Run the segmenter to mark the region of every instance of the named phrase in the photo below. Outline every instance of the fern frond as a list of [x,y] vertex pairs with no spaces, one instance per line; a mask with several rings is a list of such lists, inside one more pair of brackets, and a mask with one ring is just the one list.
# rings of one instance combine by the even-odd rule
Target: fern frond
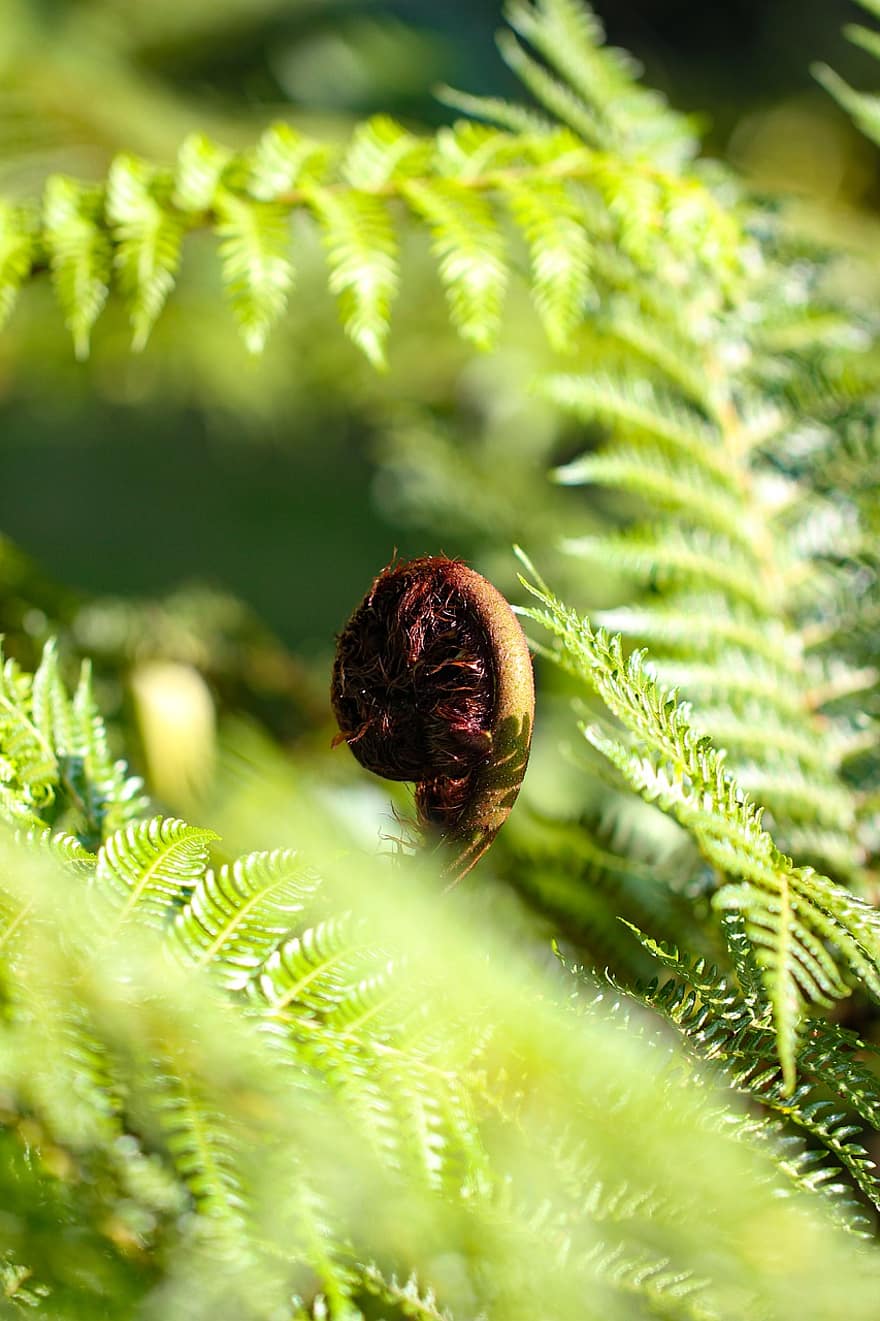
[[619,638],[610,641],[546,593],[522,579],[543,608],[526,612],[558,639],[558,660],[592,687],[635,739],[631,745],[593,725],[583,730],[590,743],[604,754],[642,796],[669,811],[693,836],[704,855],[724,876],[738,878],[721,886],[714,899],[716,906],[740,911],[761,962],[774,1017],[777,1045],[786,1091],[794,1090],[798,1031],[805,1001],[824,1005],[849,993],[826,942],[832,942],[847,965],[873,995],[880,995],[880,922],[873,908],[808,868],[795,868],[761,827],[761,813],[725,772],[722,760],[706,737],[697,737],[690,728],[688,709],[678,705],[675,694],[659,686],[644,670],[644,659],[638,652],[625,660]]
[[[584,376],[559,374],[546,377],[540,383],[541,391],[564,409],[587,421],[598,421],[633,440],[639,438],[656,442],[704,469],[721,484],[734,488],[734,480],[728,461],[720,449],[718,433],[695,410],[686,408],[672,393],[662,391],[644,379],[612,374]],[[559,470],[560,479],[570,483],[578,481],[578,460]]]
[[453,1321],[453,1315],[445,1309],[441,1308],[431,1287],[421,1289],[417,1275],[413,1273],[404,1283],[400,1283],[396,1275],[387,1276],[374,1262],[359,1267],[359,1275],[366,1290],[384,1305],[396,1308],[400,1315],[420,1321]]
[[180,1180],[190,1193],[200,1218],[199,1225],[203,1237],[218,1239],[225,1250],[236,1247],[240,1252],[246,1241],[242,1233],[245,1201],[241,1184],[240,1163],[225,1116],[214,1110],[181,1059],[170,1059],[154,1068],[150,1082],[151,1097],[167,1149]]
[[823,87],[852,118],[856,125],[866,136],[876,143],[880,143],[880,96],[858,92],[830,67],[823,64],[817,64],[812,67],[814,75]]
[[[851,1086],[849,1056],[858,1046],[858,1039],[816,1019],[798,1050],[798,1072],[810,1078],[788,1094],[779,1067],[766,1061],[773,1027],[761,1004],[744,1002],[722,974],[704,959],[686,960],[675,947],[663,946],[632,928],[643,947],[678,978],[661,985],[657,980],[636,988],[637,999],[662,1014],[683,1033],[698,1056],[714,1063],[734,1087],[820,1141],[869,1201],[880,1208],[880,1182],[872,1172],[874,1165],[863,1145],[851,1139],[860,1132],[849,1117],[823,1096],[826,1076],[842,1100],[850,1104],[876,1128],[880,1090],[877,1077],[866,1069],[860,1070],[860,1081],[867,1094]],[[827,1165],[812,1171],[826,1182],[831,1173]]]
[[268,1007],[273,1017],[306,1012],[330,1015],[346,992],[351,978],[358,976],[365,947],[363,937],[349,917],[339,916],[322,921],[282,944],[268,957],[250,987]]
[[391,305],[398,283],[396,256],[397,244],[386,202],[365,192],[337,193],[311,185],[308,190],[309,202],[321,223],[331,272],[330,289],[339,296],[344,329],[375,366],[382,367],[385,362],[384,346],[389,327]]
[[105,726],[93,696],[90,664],[86,661],[82,666],[79,681],[72,700],[73,742],[73,762],[68,773],[76,786],[77,797],[84,811],[85,844],[94,848],[110,833],[143,816],[147,808],[147,800],[143,792],[143,781],[138,777],[129,775],[124,761],[112,758]]
[[333,153],[327,144],[321,143],[302,134],[284,121],[272,125],[261,135],[249,163],[247,189],[252,196],[264,202],[272,202],[304,184],[321,182]]
[[560,351],[571,350],[571,336],[583,318],[585,305],[590,289],[590,262],[591,244],[578,208],[563,185],[549,181],[539,184],[521,185],[511,184],[505,192],[514,220],[523,233],[529,248],[533,274],[533,297],[551,344]]
[[[106,206],[108,218],[114,230],[115,251],[114,258],[121,287],[128,303],[135,352],[145,348],[151,330],[173,286],[180,260],[183,225],[181,217],[170,208],[174,181],[170,172],[163,172],[132,156],[119,156],[114,161],[108,177]],[[194,186],[191,173],[182,180],[192,193]]]
[[215,202],[219,218],[218,229],[225,287],[248,349],[253,353],[261,353],[270,329],[285,310],[288,292],[293,282],[293,269],[289,255],[290,242],[289,223],[286,209],[273,202],[255,201],[221,188]]
[[766,586],[756,574],[754,557],[743,553],[742,548],[734,549],[725,538],[672,525],[667,528],[649,528],[613,535],[567,538],[561,543],[564,550],[571,555],[602,565],[619,574],[631,575],[636,580],[652,582],[662,587],[692,589],[703,584],[732,598],[740,606],[749,606],[757,614],[762,613],[768,605]]
[[164,925],[203,876],[207,867],[209,842],[217,836],[212,831],[189,826],[183,821],[159,817],[128,826],[112,835],[99,849],[96,872],[96,885],[117,910],[116,927],[130,917],[157,925]]
[[215,968],[230,988],[240,987],[282,939],[320,887],[320,880],[294,850],[287,850],[253,853],[215,871],[210,868],[200,877],[184,908],[176,915],[172,936],[194,965]]
[[26,210],[0,201],[0,330],[11,315],[19,290],[30,274],[35,253],[36,219]]
[[438,180],[429,184],[418,180],[407,180],[400,187],[412,210],[426,221],[433,235],[433,248],[440,262],[440,274],[446,290],[453,323],[464,338],[479,348],[490,348],[498,332],[507,277],[503,242],[490,206],[484,198],[451,180]]
[[742,502],[734,498],[713,472],[681,462],[673,462],[661,452],[653,454],[622,443],[596,453],[587,454],[555,472],[555,479],[566,485],[599,485],[621,489],[633,493],[662,510],[676,510],[686,515],[690,524],[703,526],[711,532],[719,533],[748,553],[752,550],[753,532],[743,517]]
[[[623,606],[597,611],[594,617],[597,623],[608,632],[650,643],[673,655],[686,652],[695,656],[719,657],[727,654],[727,646],[764,658],[775,667],[775,675],[799,670],[798,639],[788,634],[780,621],[755,617],[753,612],[742,609],[736,610],[726,598],[708,593],[695,597],[677,596],[670,606]],[[701,629],[695,634],[692,623],[697,612],[701,618]],[[776,692],[786,686],[776,684]]]
[[232,153],[203,134],[193,133],[183,140],[179,148],[173,183],[172,202],[182,212],[197,214],[207,212],[213,208],[217,191],[226,168],[230,161]]
[[378,114],[357,127],[341,163],[341,174],[355,189],[376,190],[395,180],[422,175],[429,169],[433,150],[430,141],[410,133],[389,116]]
[[90,332],[105,304],[110,288],[112,257],[111,244],[102,224],[104,213],[104,190],[99,187],[90,187],[63,176],[52,176],[47,183],[45,193],[44,235],[57,297],[72,337],[77,359],[88,357]]

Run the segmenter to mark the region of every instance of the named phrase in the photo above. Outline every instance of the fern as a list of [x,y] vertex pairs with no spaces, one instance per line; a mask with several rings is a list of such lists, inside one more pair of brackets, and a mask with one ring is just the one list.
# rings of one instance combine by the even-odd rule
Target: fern
[[153,326],[173,285],[180,258],[180,248],[183,230],[180,219],[170,211],[170,201],[173,182],[170,172],[163,175],[133,158],[119,157],[114,163],[109,176],[106,208],[108,221],[114,227],[115,257],[121,288],[129,301],[134,350],[143,349]]
[[690,730],[689,711],[645,672],[640,652],[625,660],[619,638],[610,641],[540,589],[525,582],[543,608],[527,612],[561,641],[556,657],[593,687],[634,738],[632,744],[594,724],[583,729],[587,738],[647,800],[659,804],[691,832],[704,855],[728,881],[716,892],[716,905],[743,912],[749,934],[763,965],[786,1089],[795,1087],[797,1039],[804,1003],[826,1005],[850,992],[824,942],[831,940],[854,975],[875,996],[880,995],[880,932],[874,908],[809,869],[795,868],[761,827],[761,813],[725,772],[722,759],[706,736],[698,737]]
[[[569,359],[537,382],[535,413],[511,421],[509,384],[491,398],[484,435],[464,453],[436,423],[398,428],[388,447],[424,518],[426,493],[448,529],[528,531],[597,629],[538,584],[531,616],[552,635],[548,653],[590,690],[584,734],[605,778],[559,813],[522,813],[496,851],[518,897],[491,882],[439,903],[430,863],[397,874],[354,848],[309,785],[284,786],[279,808],[296,846],[212,858],[218,836],[208,827],[155,815],[111,749],[85,670],[71,699],[54,644],[33,677],[6,661],[0,677],[0,814],[17,835],[0,834],[0,1166],[5,1221],[0,1273],[10,1306],[68,1315],[129,1314],[340,1317],[584,1316],[836,1316],[874,1316],[878,1268],[864,1206],[880,1204],[869,1146],[880,1115],[874,1045],[832,1018],[880,996],[880,927],[873,898],[880,845],[876,676],[878,427],[872,317],[829,272],[831,255],[696,156],[691,125],[638,83],[631,59],[604,46],[600,22],[579,0],[515,0],[500,47],[537,107],[445,93],[468,119],[430,134],[375,116],[338,143],[275,124],[244,152],[193,134],[170,166],[118,156],[102,185],[50,178],[42,205],[0,205],[0,317],[47,264],[79,357],[114,286],[142,349],[202,230],[218,240],[222,280],[249,349],[261,351],[293,291],[292,238],[302,267],[320,238],[345,332],[374,365],[384,366],[398,284],[409,282],[410,233],[427,234],[455,328],[472,348],[492,347],[521,284],[531,296],[551,348]],[[575,997],[546,948],[551,930],[579,942],[589,995]],[[822,75],[870,133],[877,127],[874,102]],[[259,814],[243,831],[270,846],[278,824]],[[555,464],[553,488],[539,494],[537,469]],[[850,34],[872,54],[877,40],[863,27]],[[63,1275],[69,1237],[83,1260]],[[258,798],[273,801],[268,769]]]

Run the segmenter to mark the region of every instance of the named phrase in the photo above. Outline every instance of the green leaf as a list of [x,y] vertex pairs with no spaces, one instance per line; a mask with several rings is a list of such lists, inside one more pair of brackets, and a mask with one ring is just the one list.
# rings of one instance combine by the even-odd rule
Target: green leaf
[[0,201],[0,330],[11,315],[19,290],[30,274],[35,252],[36,224],[35,217],[25,208]]
[[181,820],[157,817],[147,821],[130,825],[112,835],[99,850],[96,874],[96,885],[118,910],[116,926],[132,916],[155,925],[162,925],[183,903],[186,896],[204,875],[208,861],[208,843],[217,837],[213,831],[192,827]]
[[356,127],[341,166],[341,174],[353,187],[364,190],[377,189],[395,180],[425,173],[429,167],[434,145],[430,138],[420,138],[409,132],[387,115],[376,115]]
[[441,278],[446,288],[453,323],[465,339],[482,349],[490,349],[498,333],[507,278],[503,242],[487,199],[451,180],[440,180],[430,183],[410,179],[401,185],[401,191],[412,209],[426,221],[433,235],[433,250],[438,258]]
[[529,246],[532,269],[532,293],[551,345],[562,351],[571,351],[573,333],[583,320],[586,301],[591,288],[590,273],[591,242],[585,228],[583,215],[563,184],[548,180],[507,184],[504,190],[515,221],[522,231]]
[[284,207],[273,203],[249,200],[224,189],[218,193],[216,205],[220,221],[217,227],[225,286],[249,352],[262,353],[270,329],[286,308],[288,292],[293,282],[293,270],[289,255],[290,235],[288,214]]
[[229,150],[213,142],[205,134],[194,133],[185,138],[179,149],[173,188],[173,204],[183,211],[196,214],[209,212],[213,208],[217,189],[232,154]]
[[118,271],[121,288],[128,304],[133,336],[133,349],[138,352],[145,347],[151,330],[174,284],[174,278],[179,266],[183,227],[182,218],[172,210],[171,196],[173,184],[171,175],[131,156],[120,156],[113,161],[108,178],[107,213],[112,226],[116,248],[114,263]]
[[324,175],[331,153],[327,145],[316,141],[302,134],[285,122],[279,122],[270,126],[260,137],[249,163],[248,192],[261,201],[272,201],[305,183],[318,183]]
[[184,909],[176,917],[173,936],[190,960],[199,966],[209,965],[217,967],[224,981],[231,986],[243,985],[253,970],[262,963],[282,937],[288,933],[320,887],[320,878],[304,864],[295,850],[286,849],[250,854],[216,871],[209,869],[199,881]]
[[105,304],[110,287],[112,256],[110,241],[103,226],[104,212],[104,190],[100,187],[84,185],[64,176],[54,175],[47,180],[44,203],[44,233],[56,294],[68,328],[72,334],[76,355],[80,360],[88,357],[90,332]]
[[385,366],[385,342],[389,328],[391,303],[397,289],[396,239],[385,201],[363,192],[339,192],[309,186],[307,200],[321,222],[330,270],[330,289],[339,296],[344,329],[375,367]]

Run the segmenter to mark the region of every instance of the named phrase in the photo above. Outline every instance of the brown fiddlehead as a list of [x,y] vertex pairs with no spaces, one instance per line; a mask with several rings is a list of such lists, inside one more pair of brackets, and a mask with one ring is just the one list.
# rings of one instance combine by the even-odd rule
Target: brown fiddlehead
[[436,844],[445,854],[444,867],[453,883],[466,874],[491,844],[517,796],[528,761],[534,714],[534,687],[531,660],[523,632],[507,601],[487,580],[460,561],[434,555],[391,566],[380,573],[339,636],[330,697],[343,740],[364,767],[385,778],[415,782],[418,820],[427,842]]

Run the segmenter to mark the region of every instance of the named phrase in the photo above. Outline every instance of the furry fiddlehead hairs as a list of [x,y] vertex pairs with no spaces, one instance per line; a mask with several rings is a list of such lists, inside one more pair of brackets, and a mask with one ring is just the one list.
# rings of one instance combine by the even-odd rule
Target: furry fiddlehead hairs
[[448,855],[444,866],[454,882],[464,876],[489,847],[517,797],[528,760],[534,712],[534,688],[531,661],[524,635],[507,601],[485,578],[457,560],[435,555],[392,566],[381,572],[339,636],[330,695],[341,735],[363,767],[388,779],[416,782],[416,804],[420,826]]

